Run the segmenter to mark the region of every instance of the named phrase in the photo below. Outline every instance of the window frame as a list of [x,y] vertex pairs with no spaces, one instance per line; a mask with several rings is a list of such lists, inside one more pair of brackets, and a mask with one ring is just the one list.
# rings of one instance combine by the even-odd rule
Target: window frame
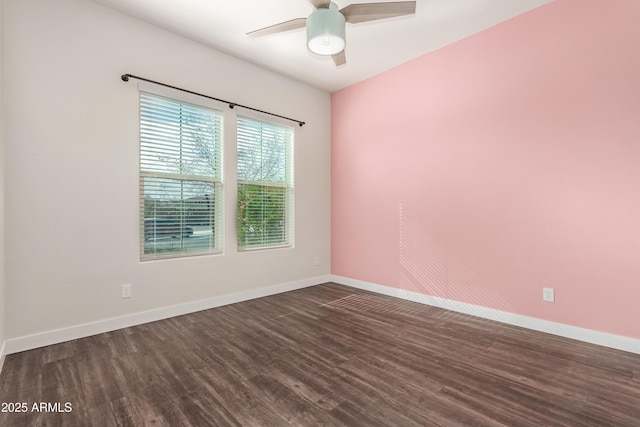
[[[225,218],[225,163],[224,159],[225,143],[225,111],[224,104],[213,101],[206,100],[180,92],[141,82],[139,86],[138,101],[138,124],[139,128],[138,151],[138,164],[139,180],[138,184],[139,250],[139,260],[143,262],[157,260],[187,258],[206,255],[216,255],[224,252]],[[142,156],[143,148],[142,100],[144,96],[166,101],[213,113],[217,132],[213,137],[215,156],[215,175],[208,175],[168,172],[144,169]],[[189,250],[184,247],[185,237],[180,235],[180,250],[158,253],[159,252],[145,253],[145,221],[150,218],[145,218],[145,178],[181,181],[180,185],[197,182],[209,183],[213,187],[214,201],[215,205],[211,217],[214,222],[212,229],[212,242],[202,250]],[[179,227],[186,227],[186,212],[182,211]],[[179,204],[184,208],[185,199],[180,198]],[[180,136],[180,145],[185,144]]]
[[[235,163],[236,191],[236,213],[235,217],[236,235],[236,249],[238,253],[260,250],[290,248],[295,247],[295,146],[296,128],[288,123],[254,113],[236,114]],[[285,219],[284,232],[284,240],[279,243],[246,245],[241,244],[241,235],[239,223],[240,219],[240,188],[244,185],[249,185],[270,188],[284,188],[284,215]],[[239,152],[241,144],[241,122],[245,120],[281,129],[286,132],[285,142],[284,169],[284,181],[276,181],[241,179],[240,175]]]

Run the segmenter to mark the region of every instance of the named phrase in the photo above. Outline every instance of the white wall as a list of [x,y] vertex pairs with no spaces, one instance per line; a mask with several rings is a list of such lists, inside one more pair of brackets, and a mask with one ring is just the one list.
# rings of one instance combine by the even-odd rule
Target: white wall
[[[330,238],[330,94],[280,76],[86,0],[7,0],[6,5],[6,255],[6,337],[10,339],[165,307],[329,274]],[[135,80],[125,83],[119,79],[122,73],[130,73],[306,121],[307,125],[296,130],[296,248],[242,253],[227,249],[224,255],[160,261],[139,262],[138,241],[138,92]],[[133,283],[133,299],[120,299],[120,284]],[[235,221],[227,217],[226,231],[230,237]],[[314,256],[321,256],[321,267],[313,266]]]
[[0,370],[2,367],[4,358],[5,328],[5,253],[4,249],[5,235],[5,206],[4,202],[5,196],[5,130],[4,107],[4,0],[0,0]]

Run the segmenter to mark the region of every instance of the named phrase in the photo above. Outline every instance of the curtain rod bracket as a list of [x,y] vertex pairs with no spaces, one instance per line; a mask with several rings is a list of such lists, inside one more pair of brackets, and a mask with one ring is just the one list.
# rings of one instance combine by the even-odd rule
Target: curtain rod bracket
[[130,78],[133,78],[151,83],[199,96],[214,100],[220,102],[227,103],[231,109],[234,109],[236,106],[250,110],[262,113],[269,115],[298,123],[301,128],[306,122],[294,119],[284,116],[262,110],[228,101],[206,95],[185,89],[173,86],[148,79],[130,74],[121,74],[121,81],[128,82]]

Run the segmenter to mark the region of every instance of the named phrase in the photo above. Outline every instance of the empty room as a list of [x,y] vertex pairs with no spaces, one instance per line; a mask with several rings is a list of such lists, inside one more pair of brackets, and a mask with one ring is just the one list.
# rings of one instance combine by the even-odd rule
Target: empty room
[[640,426],[640,2],[636,0],[425,0],[410,1],[240,0],[0,0],[0,240],[0,426],[630,426]]

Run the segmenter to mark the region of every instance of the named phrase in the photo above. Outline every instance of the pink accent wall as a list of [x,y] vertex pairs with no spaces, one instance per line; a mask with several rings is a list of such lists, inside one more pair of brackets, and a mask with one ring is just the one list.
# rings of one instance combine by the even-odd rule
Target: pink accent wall
[[[640,4],[639,0],[559,0],[420,58],[332,95],[332,274],[633,338],[640,338],[640,116]],[[555,287],[556,303],[542,302],[542,287]]]

